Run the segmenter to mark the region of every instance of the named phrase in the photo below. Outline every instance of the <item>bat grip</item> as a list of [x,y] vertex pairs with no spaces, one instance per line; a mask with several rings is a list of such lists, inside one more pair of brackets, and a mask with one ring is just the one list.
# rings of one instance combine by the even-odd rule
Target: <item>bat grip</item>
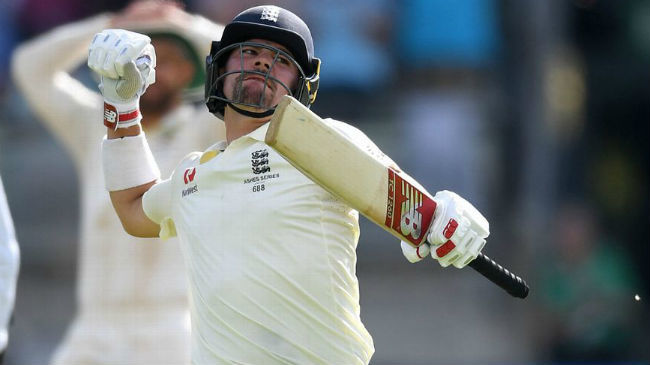
[[468,265],[480,273],[485,277],[503,289],[511,295],[518,298],[526,298],[529,292],[529,288],[525,281],[521,278],[500,265],[486,255],[479,253],[478,257],[469,263]]

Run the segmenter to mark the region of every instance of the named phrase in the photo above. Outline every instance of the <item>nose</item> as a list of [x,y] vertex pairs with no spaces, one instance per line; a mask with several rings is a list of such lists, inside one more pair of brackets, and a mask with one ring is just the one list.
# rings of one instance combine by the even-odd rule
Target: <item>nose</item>
[[255,61],[255,66],[264,68],[268,71],[271,67],[272,64],[275,57],[275,54],[270,51],[266,50],[262,50],[258,55]]
[[270,68],[270,63],[265,60],[259,60],[259,59],[255,62],[255,66],[258,67],[262,67],[266,70],[268,71]]

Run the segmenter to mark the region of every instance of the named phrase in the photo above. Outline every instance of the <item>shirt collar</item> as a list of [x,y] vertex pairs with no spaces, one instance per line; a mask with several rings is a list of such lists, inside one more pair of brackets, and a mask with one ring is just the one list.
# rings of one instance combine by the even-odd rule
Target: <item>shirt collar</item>
[[253,131],[245,135],[240,137],[233,141],[229,144],[224,140],[217,143],[212,148],[217,148],[221,150],[225,150],[227,148],[231,146],[240,144],[244,141],[252,139],[256,141],[265,142],[265,138],[269,125],[268,121]]

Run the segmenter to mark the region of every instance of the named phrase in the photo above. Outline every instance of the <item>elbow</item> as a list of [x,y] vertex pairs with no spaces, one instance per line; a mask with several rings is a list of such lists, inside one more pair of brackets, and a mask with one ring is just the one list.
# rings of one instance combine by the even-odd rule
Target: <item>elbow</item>
[[142,238],[154,238],[158,237],[159,226],[151,222],[135,222],[132,220],[123,218],[122,216],[119,216],[122,226],[125,232],[130,235],[135,237]]
[[136,228],[124,222],[122,222],[122,226],[125,232],[130,235],[136,237],[142,237]]
[[[39,71],[37,66],[32,61],[37,57],[30,54],[29,50],[26,45],[21,45],[16,48],[12,54],[10,62],[10,72],[12,80],[19,89],[24,93],[30,86],[30,79],[33,84],[35,80],[45,81],[42,78],[35,76]],[[34,87],[39,87],[40,85],[35,84]]]
[[132,188],[120,191],[110,191],[110,197],[114,208],[125,232],[136,237],[158,237],[160,230],[160,226],[149,218],[144,211],[142,204],[142,192],[137,191],[137,189]]
[[125,232],[130,235],[135,237],[144,238],[153,237],[151,234],[146,232],[142,230],[141,226],[127,222],[123,220],[121,220],[122,226]]
[[10,62],[10,70],[12,78],[15,84],[21,88],[23,88],[23,86],[26,82],[27,75],[29,67],[25,66],[28,64],[28,56],[25,51],[24,45],[15,48],[14,52],[12,54]]
[[12,80],[21,92],[28,98],[42,90],[45,85],[46,89],[52,82],[57,69],[48,61],[40,51],[35,48],[31,41],[30,42],[17,46],[12,53],[10,63],[10,72]]
[[130,235],[138,237],[135,234],[133,225],[130,224],[128,219],[125,219],[121,214],[120,216],[119,211],[116,212],[119,214],[117,214],[120,221],[122,227],[125,232]]

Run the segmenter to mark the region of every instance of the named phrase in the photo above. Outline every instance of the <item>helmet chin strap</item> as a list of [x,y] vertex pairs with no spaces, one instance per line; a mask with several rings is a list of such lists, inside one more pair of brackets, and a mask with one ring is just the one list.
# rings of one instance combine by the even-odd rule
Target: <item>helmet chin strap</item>
[[253,112],[236,107],[233,103],[228,103],[227,105],[229,106],[235,111],[240,114],[251,117],[256,118],[262,118],[267,117],[273,114],[276,108],[272,108],[264,112]]

